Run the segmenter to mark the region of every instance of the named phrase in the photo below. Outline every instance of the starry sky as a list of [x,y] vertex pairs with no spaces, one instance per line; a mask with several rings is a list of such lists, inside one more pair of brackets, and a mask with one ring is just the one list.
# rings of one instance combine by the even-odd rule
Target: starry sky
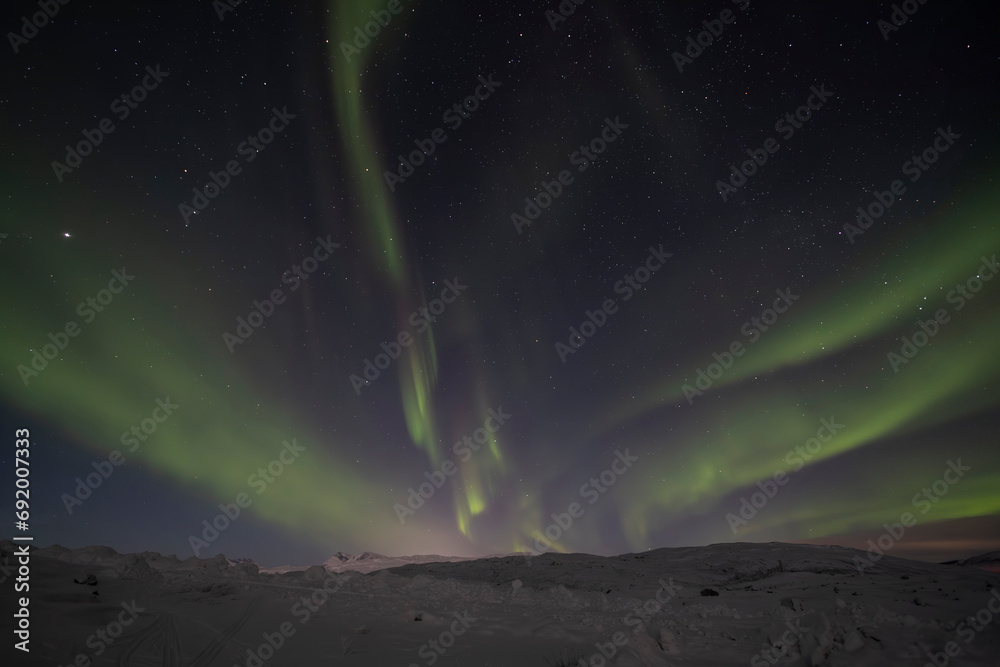
[[891,3],[664,2],[482,3],[334,0],[300,5],[217,1],[146,7],[67,4],[34,27],[35,3],[4,6],[2,201],[0,323],[3,516],[13,515],[15,429],[30,429],[30,531],[37,543],[252,558],[266,565],[319,563],[336,551],[481,555],[525,550],[605,554],[732,541],[865,545],[910,516],[891,554],[940,560],[1000,549],[1000,468],[996,427],[1000,413],[998,165],[997,17],[987,1],[927,2],[896,26]]

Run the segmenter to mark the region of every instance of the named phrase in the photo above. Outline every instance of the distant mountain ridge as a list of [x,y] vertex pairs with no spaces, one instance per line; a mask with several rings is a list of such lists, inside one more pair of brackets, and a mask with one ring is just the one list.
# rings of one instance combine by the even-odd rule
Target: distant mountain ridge
[[368,551],[354,555],[338,551],[321,565],[330,572],[354,571],[364,573],[408,565],[441,562],[456,562],[478,559],[473,557],[449,557],[436,555],[388,556]]
[[[418,565],[430,563],[437,563],[458,562],[521,555],[525,554],[495,554],[479,557],[442,556],[437,554],[404,556],[388,556],[374,552],[366,551],[356,555],[338,551],[322,563],[322,567],[330,572],[345,572],[350,571],[366,573],[409,565]],[[265,573],[275,574],[305,571],[311,567],[306,565],[292,566],[261,567],[260,572]]]
[[964,567],[973,567],[993,572],[1000,573],[1000,551],[995,551],[960,560],[947,561],[941,564],[950,565],[956,565]]

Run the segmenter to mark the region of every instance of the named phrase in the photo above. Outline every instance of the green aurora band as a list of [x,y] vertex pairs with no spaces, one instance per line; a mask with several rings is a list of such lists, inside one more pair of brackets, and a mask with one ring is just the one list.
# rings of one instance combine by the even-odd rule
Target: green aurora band
[[[682,374],[635,377],[636,397],[613,404],[592,438],[637,426],[662,411],[698,410],[698,423],[684,421],[669,437],[657,434],[639,473],[612,489],[598,510],[616,514],[632,548],[647,548],[652,535],[684,516],[702,514],[726,532],[724,500],[789,467],[785,455],[814,436],[820,419],[833,417],[845,426],[808,464],[820,467],[836,459],[851,461],[863,449],[884,466],[858,463],[857,477],[867,492],[851,498],[831,487],[814,489],[811,502],[773,512],[762,511],[740,536],[786,531],[788,539],[807,539],[874,527],[912,508],[910,497],[934,479],[927,472],[943,469],[950,454],[914,456],[914,465],[900,465],[886,444],[922,430],[941,432],[949,423],[997,405],[1000,352],[995,336],[1000,327],[1000,280],[992,281],[958,313],[945,299],[949,289],[975,275],[982,260],[1000,250],[1000,194],[986,188],[935,214],[919,235],[887,239],[895,250],[881,254],[864,244],[877,243],[874,233],[859,237],[853,247],[871,257],[889,257],[857,271],[864,277],[812,288],[690,408],[681,387],[739,335],[739,320],[693,357]],[[218,504],[247,490],[247,475],[279,454],[282,441],[294,439],[306,447],[302,464],[294,464],[252,505],[253,514],[296,533],[316,536],[315,526],[329,526],[347,534],[371,535],[373,526],[391,525],[392,545],[419,536],[420,528],[396,525],[389,502],[369,509],[356,499],[385,496],[385,481],[360,477],[328,437],[311,430],[308,415],[268,397],[282,396],[222,345],[219,334],[232,328],[232,305],[259,296],[221,289],[208,295],[196,280],[196,259],[170,266],[141,261],[126,238],[100,245],[82,240],[48,246],[31,239],[30,222],[11,221],[5,247],[20,243],[25,252],[4,255],[9,275],[34,277],[30,289],[4,289],[1,306],[18,325],[2,328],[0,390],[8,403],[64,431],[98,457],[120,447],[119,434],[151,413],[156,399],[169,397],[181,407],[133,457],[185,490]],[[374,129],[366,112],[361,72],[375,52],[398,39],[407,14],[399,15],[350,63],[338,49],[383,1],[333,2],[329,25],[332,93],[344,152],[363,207],[369,253],[394,300],[395,332],[407,328],[407,315],[427,303],[421,278],[410,264],[404,235],[380,174],[391,166],[379,162]],[[523,480],[512,493],[515,462],[502,446],[500,430],[461,470],[452,484],[456,528],[472,542],[485,541],[475,522],[495,510],[505,511],[506,540],[515,550],[529,547],[555,507],[542,507],[544,479]],[[437,406],[438,354],[433,327],[398,359],[400,406],[412,441],[434,468],[450,456],[450,444],[481,425],[486,410],[502,403],[478,383],[469,393],[468,405],[442,425]],[[964,442],[934,451],[952,451],[974,470],[935,505],[927,520],[939,521],[1000,513],[999,472],[994,442]],[[953,317],[928,346],[895,374],[885,356],[938,308],[947,308]],[[82,332],[26,386],[16,371],[69,320],[79,322]],[[137,278],[91,323],[83,323],[76,304],[99,291],[122,265]],[[460,299],[448,309],[465,338],[481,337],[474,308]],[[817,363],[836,355],[849,370],[837,378],[823,377]],[[40,201],[32,215],[60,220],[75,214]],[[573,544],[599,543],[588,529],[566,536]],[[725,408],[715,406],[709,393],[726,395]],[[199,295],[180,302],[177,295]]]
[[[377,0],[358,2],[334,1],[328,28],[330,56],[334,63],[331,87],[338,120],[342,129],[341,142],[352,172],[357,174],[358,199],[363,202],[373,261],[382,267],[397,302],[396,331],[406,330],[409,313],[427,305],[422,282],[409,267],[404,236],[382,178],[383,170],[395,166],[381,163],[376,157],[374,133],[364,106],[362,74],[368,59],[393,39],[398,39],[406,14],[395,15],[366,48],[348,58],[339,45],[353,43],[355,26],[362,26],[371,19],[370,12],[384,10],[384,3]],[[407,361],[399,364],[401,400],[409,434],[414,444],[425,452],[432,467],[436,470],[448,456],[442,446],[434,399],[438,373],[437,353],[432,327],[403,352]],[[474,539],[471,518],[485,511],[493,489],[492,480],[503,471],[500,445],[494,433],[486,446],[487,455],[474,457],[460,465],[459,483],[452,485],[457,527],[467,538]],[[482,415],[490,406],[484,397],[477,394],[476,408]],[[462,304],[449,305],[449,311],[461,310]],[[452,432],[452,438],[461,438],[463,432]],[[453,311],[448,317],[458,317]]]

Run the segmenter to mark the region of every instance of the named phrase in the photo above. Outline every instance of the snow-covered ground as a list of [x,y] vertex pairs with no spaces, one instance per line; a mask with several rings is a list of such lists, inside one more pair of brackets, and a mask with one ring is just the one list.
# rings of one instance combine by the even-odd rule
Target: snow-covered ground
[[[14,651],[12,605],[8,604],[0,622],[3,665],[77,665],[306,667],[314,665],[510,667],[560,665],[822,665],[923,666],[934,653],[939,665],[1000,665],[1000,576],[969,564],[940,565],[885,557],[859,571],[865,552],[842,548],[771,543],[663,549],[613,557],[553,554],[410,564],[363,573],[320,566],[280,573],[261,573],[253,563],[228,561],[223,557],[181,560],[152,553],[121,555],[104,546],[73,550],[53,547],[31,551],[31,654]],[[327,565],[397,562],[374,554],[363,558],[340,555]],[[13,544],[4,541],[0,561],[16,562]]]

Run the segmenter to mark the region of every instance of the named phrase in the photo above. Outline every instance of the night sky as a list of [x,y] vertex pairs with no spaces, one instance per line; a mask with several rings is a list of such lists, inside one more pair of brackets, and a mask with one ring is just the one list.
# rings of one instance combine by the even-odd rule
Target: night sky
[[[2,537],[30,533],[37,543],[252,558],[266,565],[319,563],[336,551],[481,555],[532,549],[606,554],[733,541],[820,542],[864,547],[909,511],[914,518],[890,553],[939,560],[1000,549],[1000,345],[1000,267],[997,13],[989,1],[909,3],[906,23],[892,24],[893,3],[699,2],[695,3],[335,1],[293,7],[273,2],[107,5],[74,0],[46,18],[35,2],[4,6],[1,268]],[[13,527],[15,429],[30,430],[30,530]],[[203,520],[229,526],[205,540]]]

